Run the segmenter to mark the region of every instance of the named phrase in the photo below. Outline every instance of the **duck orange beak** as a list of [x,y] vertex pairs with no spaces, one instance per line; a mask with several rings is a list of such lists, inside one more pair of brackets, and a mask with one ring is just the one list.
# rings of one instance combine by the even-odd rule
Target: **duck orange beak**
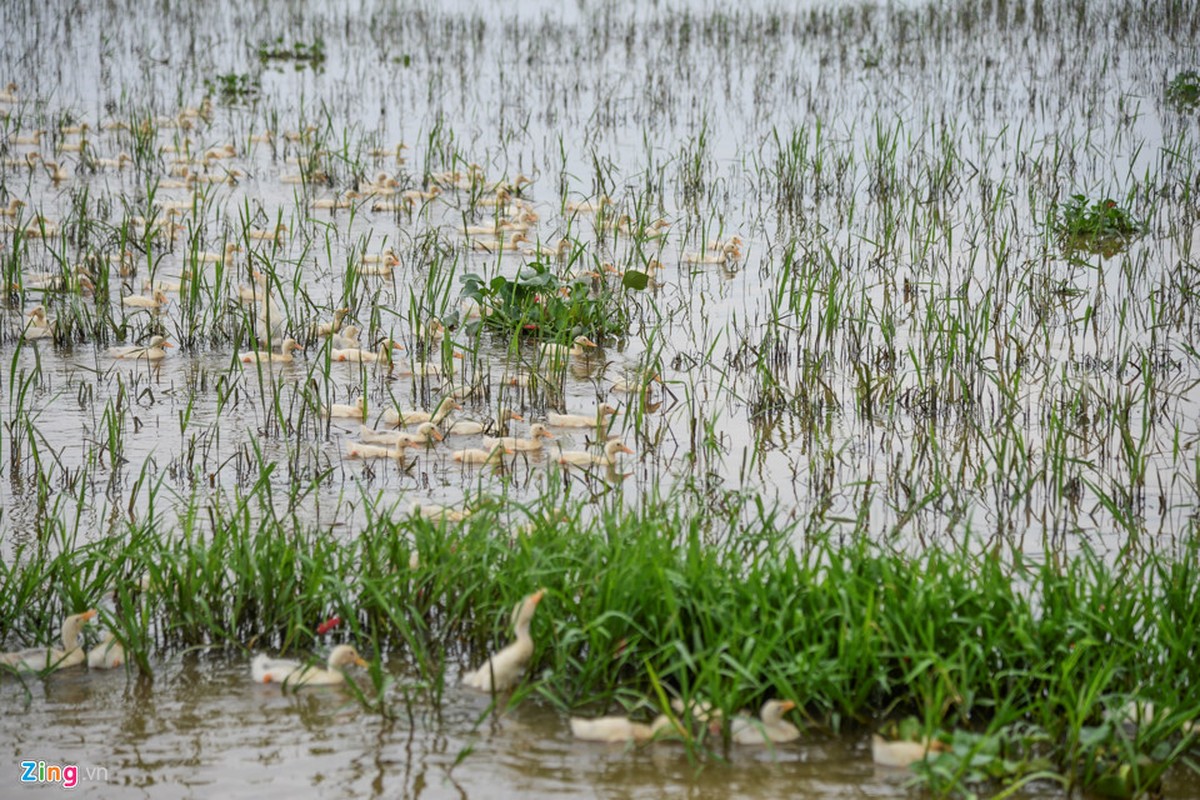
[[438,441],[444,441],[444,436],[439,430],[435,428],[432,432],[432,436]]
[[530,598],[531,602],[536,605],[542,600],[546,593],[546,589],[542,588],[533,594]]
[[163,342],[161,346],[164,348],[173,348],[176,346],[169,342]]

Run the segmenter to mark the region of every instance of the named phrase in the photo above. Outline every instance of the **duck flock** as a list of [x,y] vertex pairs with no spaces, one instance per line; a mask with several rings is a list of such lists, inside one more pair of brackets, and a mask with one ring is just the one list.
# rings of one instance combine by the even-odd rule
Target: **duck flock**
[[[609,430],[623,408],[665,386],[659,366],[643,356],[610,358],[597,330],[528,331],[506,357],[479,363],[481,322],[495,307],[449,288],[432,301],[430,259],[452,262],[451,272],[519,276],[533,269],[549,271],[563,295],[581,290],[602,302],[630,302],[621,289],[628,271],[640,273],[651,292],[663,288],[664,260],[686,270],[710,264],[734,271],[742,258],[742,237],[717,238],[692,251],[671,240],[672,223],[664,217],[640,219],[614,199],[535,201],[536,183],[525,175],[493,177],[469,161],[444,170],[409,171],[407,146],[359,142],[353,169],[343,169],[346,151],[332,152],[317,127],[242,133],[234,143],[210,100],[168,115],[92,120],[46,112],[46,104],[10,84],[0,110],[7,117],[0,188],[0,236],[10,289],[27,302],[20,323],[0,335],[57,355],[56,344],[77,349],[114,333],[128,341],[103,343],[99,357],[159,369],[178,359],[224,352],[242,370],[280,382],[310,383],[325,369],[323,414],[342,436],[344,458],[388,459],[404,467],[422,449],[462,465],[497,466],[512,458],[602,471],[609,480],[620,479],[619,456],[635,452]],[[595,407],[581,407],[560,389],[568,375],[595,395]],[[545,391],[536,416],[507,399]],[[444,513],[441,504],[418,504],[427,517]],[[184,318],[190,316],[208,327],[199,336]],[[105,197],[92,209],[79,205],[87,197]],[[111,201],[115,189],[124,208]]]

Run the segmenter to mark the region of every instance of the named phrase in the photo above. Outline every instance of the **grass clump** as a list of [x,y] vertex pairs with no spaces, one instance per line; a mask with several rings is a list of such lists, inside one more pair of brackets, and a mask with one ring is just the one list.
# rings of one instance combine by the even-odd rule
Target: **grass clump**
[[1073,195],[1061,209],[1055,228],[1067,250],[1083,250],[1108,257],[1126,248],[1131,241],[1144,233],[1145,226],[1133,218],[1132,213],[1111,199],[1089,201],[1084,194]]
[[1180,112],[1193,110],[1200,106],[1200,73],[1189,70],[1181,72],[1174,77],[1167,86],[1165,94],[1167,101]]
[[[508,334],[527,333],[546,340],[559,340],[581,334],[599,337],[626,334],[631,317],[622,293],[604,286],[594,293],[589,282],[581,279],[565,280],[559,277],[542,262],[532,262],[523,266],[515,278],[497,276],[488,281],[473,272],[462,276],[464,296],[477,302],[484,309],[483,324],[485,328]],[[632,282],[627,288],[637,288],[637,282]]]
[[284,44],[285,39],[281,36],[272,41],[264,40],[260,41],[256,50],[259,60],[264,63],[275,61],[290,61],[297,62],[297,67],[301,68],[306,65],[316,67],[324,64],[326,59],[325,44],[323,39],[318,37],[310,44],[299,42],[294,42],[289,46]]
[[261,90],[261,84],[258,78],[245,73],[231,73],[217,74],[212,79],[205,79],[204,84],[207,92],[211,95],[216,95],[221,102],[227,105],[246,103],[258,97]]

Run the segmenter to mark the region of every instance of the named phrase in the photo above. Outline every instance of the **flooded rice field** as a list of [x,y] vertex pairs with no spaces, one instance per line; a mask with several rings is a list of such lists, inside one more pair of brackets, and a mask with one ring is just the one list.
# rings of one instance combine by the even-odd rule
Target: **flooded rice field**
[[[8,650],[50,641],[63,614],[99,606],[107,624],[122,608],[92,548],[101,542],[123,576],[151,594],[186,583],[108,548],[219,542],[226,528],[323,532],[337,553],[391,526],[416,571],[428,526],[479,516],[517,550],[527,529],[607,526],[614,515],[680,504],[695,510],[696,530],[736,549],[736,531],[787,528],[797,548],[814,538],[872,542],[905,554],[936,548],[1058,563],[1086,553],[1111,566],[1137,553],[1193,561],[1200,487],[1200,111],[1200,7],[1195,4],[1012,0],[885,3],[560,3],[253,2],[46,4],[17,0],[0,7],[0,142],[0,556],[5,566],[0,641]],[[684,744],[590,745],[571,739],[563,695],[535,690],[500,716],[456,681],[502,634],[508,609],[533,583],[466,615],[483,634],[444,608],[447,629],[469,641],[445,655],[446,685],[427,695],[428,669],[401,676],[401,647],[371,654],[375,701],[345,689],[290,692],[249,682],[249,650],[306,648],[290,626],[320,622],[284,611],[263,624],[263,638],[210,629],[181,653],[169,618],[144,623],[138,673],[62,670],[36,682],[0,674],[0,727],[13,755],[108,768],[108,780],[79,783],[92,796],[413,796],[906,795],[909,772],[873,767],[867,728],[844,736],[829,707],[803,713],[820,733],[770,750],[719,749],[702,758]],[[68,588],[41,586],[34,567],[81,553],[89,568]],[[1013,796],[1062,796],[1062,785],[1034,778]],[[1200,796],[1170,771],[1171,796]],[[387,686],[399,714],[376,713]],[[368,566],[339,564],[340,585]],[[335,601],[308,610],[354,615]],[[528,580],[552,582],[542,562]]]

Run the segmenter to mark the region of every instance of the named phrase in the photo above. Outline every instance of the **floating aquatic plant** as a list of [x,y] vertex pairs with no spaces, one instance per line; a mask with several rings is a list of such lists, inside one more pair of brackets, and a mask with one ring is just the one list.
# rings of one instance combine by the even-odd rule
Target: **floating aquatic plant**
[[1108,257],[1124,249],[1132,240],[1144,233],[1144,226],[1134,218],[1130,212],[1111,199],[1089,201],[1085,195],[1079,194],[1073,196],[1059,209],[1060,215],[1055,228],[1068,250],[1083,250]]
[[[523,266],[514,279],[498,276],[486,281],[480,276],[471,272],[462,276],[464,296],[476,301],[487,310],[483,317],[485,327],[510,333],[525,332],[547,340],[559,340],[579,334],[592,336],[621,335],[627,332],[630,315],[622,294],[603,285],[594,293],[590,281],[582,279],[560,279],[543,262],[532,262]],[[639,282],[635,277],[627,286],[637,290]]]
[[1179,111],[1188,111],[1196,109],[1200,104],[1200,72],[1189,70],[1178,73],[1167,86],[1165,94],[1167,100]]

